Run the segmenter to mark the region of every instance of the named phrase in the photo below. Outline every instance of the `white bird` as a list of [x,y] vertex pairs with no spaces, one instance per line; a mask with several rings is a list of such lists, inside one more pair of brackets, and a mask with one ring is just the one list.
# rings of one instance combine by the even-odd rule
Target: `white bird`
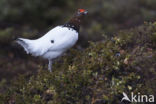
[[53,59],[57,58],[57,57],[62,55],[66,50],[70,48],[77,42],[78,38],[79,30],[82,18],[88,13],[87,11],[83,9],[79,9],[76,13],[66,24],[59,26],[56,27],[50,30],[50,31],[40,38],[33,40],[21,38],[18,38],[16,42],[22,46],[28,55],[29,54],[30,54],[34,56],[40,56],[44,58],[49,60],[48,69],[51,73],[52,69],[52,63]]

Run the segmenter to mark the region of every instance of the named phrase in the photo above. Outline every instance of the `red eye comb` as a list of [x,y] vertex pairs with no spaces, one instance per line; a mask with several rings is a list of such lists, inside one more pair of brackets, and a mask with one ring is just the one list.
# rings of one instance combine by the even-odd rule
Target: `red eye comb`
[[79,12],[84,12],[86,10],[84,9],[79,9]]

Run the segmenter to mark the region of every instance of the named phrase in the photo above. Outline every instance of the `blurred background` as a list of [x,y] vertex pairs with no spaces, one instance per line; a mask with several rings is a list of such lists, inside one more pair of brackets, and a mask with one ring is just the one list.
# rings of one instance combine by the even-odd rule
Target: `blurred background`
[[128,29],[139,25],[144,23],[144,21],[152,21],[156,20],[156,0],[77,0],[79,1],[73,0],[15,0],[0,0],[0,81],[9,81],[14,78],[19,74],[31,73],[35,73],[39,67],[47,67],[47,61],[39,58],[35,58],[30,56],[25,53],[23,49],[14,42],[18,37],[33,39],[37,38],[43,35],[48,31],[54,27],[58,25],[62,25],[63,24],[70,19],[77,10],[77,9],[81,8],[85,9],[89,11],[89,15],[85,19],[80,31],[80,37],[78,43],[74,48],[81,49],[85,49],[88,45],[88,41],[101,41],[105,35],[110,36],[114,35],[118,31],[124,29]]

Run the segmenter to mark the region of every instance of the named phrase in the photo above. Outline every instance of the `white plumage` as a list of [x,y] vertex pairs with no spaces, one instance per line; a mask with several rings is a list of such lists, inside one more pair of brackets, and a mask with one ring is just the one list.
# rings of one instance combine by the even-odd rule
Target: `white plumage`
[[70,48],[77,42],[78,38],[78,32],[74,30],[69,28],[69,27],[58,26],[54,28],[47,33],[43,36],[40,38],[35,40],[31,40],[22,38],[18,38],[17,43],[21,45],[27,53],[28,54],[32,54],[34,56],[42,56],[44,58],[49,60],[49,68],[50,72],[51,70],[52,59],[57,58],[59,56],[68,49]]
[[80,27],[81,21],[81,19],[89,12],[83,9],[79,9],[76,14],[75,14],[73,18],[72,18],[65,24],[61,26],[58,26],[54,28],[47,33],[45,35],[38,39],[34,40],[26,39],[22,38],[18,38],[17,43],[21,45],[27,53],[28,54],[32,54],[34,56],[40,56],[44,58],[49,60],[48,70],[51,72],[52,70],[52,61],[53,59],[58,57],[59,56],[68,49],[70,48],[77,42],[78,38],[78,32]]

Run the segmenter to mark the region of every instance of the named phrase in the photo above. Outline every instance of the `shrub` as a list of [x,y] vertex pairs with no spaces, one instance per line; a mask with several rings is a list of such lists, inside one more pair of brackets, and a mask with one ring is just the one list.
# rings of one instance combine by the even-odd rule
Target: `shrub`
[[10,102],[11,104],[14,102],[17,104],[25,103],[28,104],[87,104],[107,104],[120,103],[122,96],[122,92],[130,93],[130,92],[146,94],[156,94],[156,85],[155,87],[156,79],[156,72],[155,68],[156,66],[155,62],[156,56],[155,51],[156,47],[156,40],[155,36],[156,32],[156,22],[154,23],[146,23],[142,26],[141,26],[128,30],[121,31],[117,33],[111,38],[106,37],[104,41],[100,42],[90,42],[90,46],[86,49],[82,51],[74,50],[70,50],[70,54],[62,57],[62,61],[55,62],[53,71],[54,72],[50,73],[46,70],[40,69],[37,75],[34,75],[30,77],[26,75],[22,75],[17,79],[13,81],[9,88],[7,88],[5,93],[0,94],[0,98],[2,103],[6,103]]

